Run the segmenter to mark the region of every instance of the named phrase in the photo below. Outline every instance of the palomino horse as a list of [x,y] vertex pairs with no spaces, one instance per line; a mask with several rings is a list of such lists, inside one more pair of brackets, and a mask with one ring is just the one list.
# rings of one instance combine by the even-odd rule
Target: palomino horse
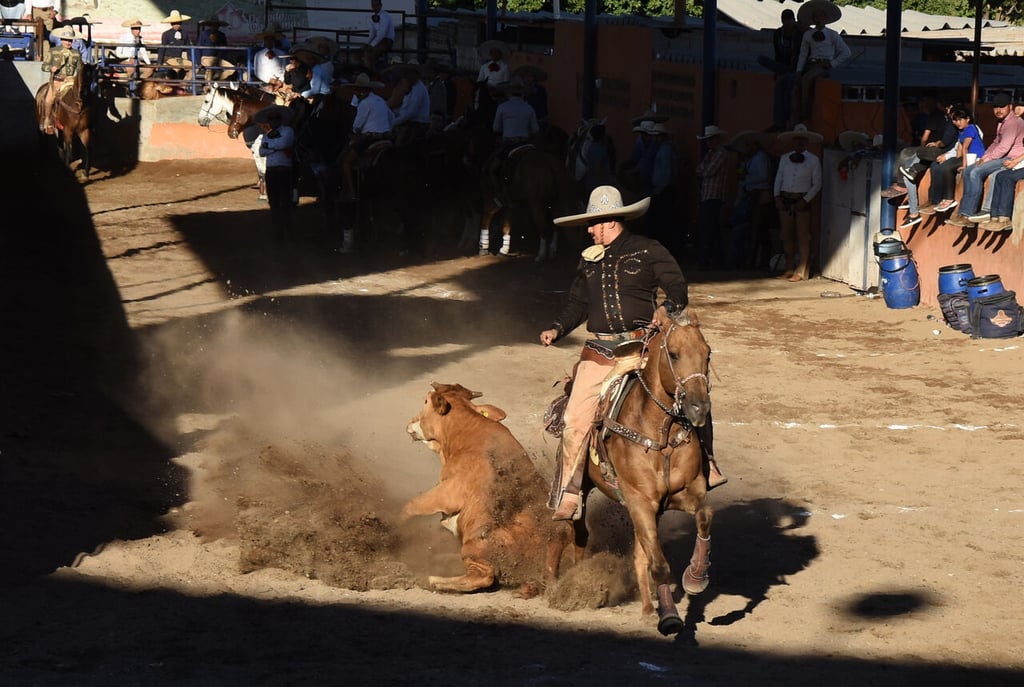
[[[82,162],[81,169],[87,178],[90,172],[89,144],[91,128],[91,119],[90,112],[92,104],[91,90],[93,83],[94,65],[82,64],[71,87],[57,97],[54,107],[54,131],[63,162],[69,167],[74,159],[74,146],[76,139],[82,144]],[[45,136],[45,102],[49,89],[54,86],[52,80],[39,86],[35,97],[37,121],[41,132]]]
[[[658,630],[663,634],[676,634],[684,628],[670,589],[671,573],[657,536],[658,518],[667,510],[680,510],[695,515],[697,535],[691,561],[681,577],[682,589],[689,594],[700,594],[709,584],[710,534],[713,511],[707,499],[707,477],[709,467],[695,430],[709,421],[711,407],[709,378],[710,350],[692,309],[672,316],[667,324],[643,342],[633,342],[623,345],[641,349],[646,362],[641,369],[622,378],[633,385],[627,389],[616,418],[609,417],[607,409],[603,411],[603,427],[591,444],[602,460],[589,460],[582,493],[585,497],[592,485],[626,506],[635,529],[634,560],[644,616],[653,613],[651,582],[655,584],[658,603]],[[574,522],[577,548],[585,548],[588,536],[585,518]]]

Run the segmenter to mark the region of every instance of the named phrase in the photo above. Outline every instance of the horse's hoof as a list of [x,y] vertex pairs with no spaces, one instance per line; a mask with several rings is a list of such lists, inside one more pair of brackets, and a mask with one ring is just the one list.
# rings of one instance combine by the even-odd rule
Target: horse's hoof
[[681,581],[684,591],[689,594],[696,595],[706,590],[709,584],[709,576],[706,574],[699,578],[693,575],[689,565],[684,571]]
[[682,620],[678,615],[673,613],[660,618],[658,625],[658,631],[664,636],[677,634],[683,630],[684,624]]

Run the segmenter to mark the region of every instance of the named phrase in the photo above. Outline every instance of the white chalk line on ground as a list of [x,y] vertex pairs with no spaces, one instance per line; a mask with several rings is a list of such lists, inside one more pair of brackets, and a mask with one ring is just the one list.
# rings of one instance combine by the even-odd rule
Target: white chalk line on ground
[[[870,425],[863,423],[823,423],[819,424],[788,421],[772,420],[764,423],[783,429],[828,429],[863,428],[887,429],[893,431],[932,430],[945,431],[962,431],[971,432],[985,430],[993,430],[1016,429],[1018,425],[1011,423],[999,423],[991,425],[971,425],[956,423],[945,425],[919,424],[878,424]],[[733,421],[716,418],[716,422],[733,426],[749,426],[760,423],[741,421]]]

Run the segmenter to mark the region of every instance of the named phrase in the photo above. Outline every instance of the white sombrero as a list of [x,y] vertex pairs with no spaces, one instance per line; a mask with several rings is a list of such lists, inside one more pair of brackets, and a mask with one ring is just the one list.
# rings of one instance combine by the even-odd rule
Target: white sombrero
[[612,186],[599,186],[593,190],[589,199],[586,212],[574,215],[560,217],[553,220],[556,225],[592,225],[611,218],[623,220],[633,219],[641,216],[648,210],[650,203],[650,198],[645,198],[630,205],[623,205],[622,197],[620,191]]
[[160,20],[160,23],[166,23],[171,24],[188,22],[191,18],[191,16],[181,14],[176,8],[170,11],[168,16]]
[[783,143],[790,143],[793,139],[802,138],[811,143],[820,143],[824,140],[822,135],[808,130],[804,124],[797,124],[792,131],[783,132],[778,135],[777,140]]
[[838,134],[838,144],[844,151],[851,152],[860,147],[869,147],[871,139],[866,133],[852,130],[848,130]]
[[716,136],[723,136],[727,133],[726,130],[720,128],[716,125],[711,124],[705,127],[703,135],[697,135],[696,138],[700,140],[706,140]]
[[823,24],[830,24],[839,20],[842,16],[842,11],[840,7],[829,0],[808,0],[800,6],[797,16],[798,23],[802,26],[814,26],[813,18],[816,13],[822,12],[825,18]]

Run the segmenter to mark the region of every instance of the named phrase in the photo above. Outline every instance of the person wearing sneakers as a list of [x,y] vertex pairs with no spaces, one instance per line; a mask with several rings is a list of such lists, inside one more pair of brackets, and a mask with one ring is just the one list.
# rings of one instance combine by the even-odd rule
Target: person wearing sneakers
[[[575,520],[582,516],[581,491],[589,434],[598,409],[601,387],[615,360],[612,350],[617,344],[638,340],[647,332],[646,323],[658,326],[669,321],[669,314],[685,308],[688,303],[687,283],[679,265],[664,246],[652,239],[631,233],[623,222],[643,216],[650,206],[650,197],[624,206],[620,191],[612,186],[599,186],[591,193],[586,212],[554,219],[555,224],[565,226],[586,226],[595,244],[584,250],[569,292],[568,302],[557,319],[539,337],[542,345],[549,346],[562,339],[585,321],[591,333],[577,364],[563,417],[565,424],[558,450],[549,504],[555,511],[552,520]],[[712,422],[710,412],[704,426],[695,430],[709,464],[708,488],[712,489],[726,482],[714,459]],[[652,310],[660,290],[664,292],[664,300]]]
[[[965,165],[963,176],[963,189],[958,212],[955,217],[948,220],[947,224],[963,227],[972,227],[978,222],[987,220],[991,218],[982,201],[985,180],[991,176],[1016,166],[1013,160],[1024,154],[1024,120],[1014,112],[1009,95],[1005,93],[998,93],[993,100],[993,112],[999,121],[995,136],[982,157],[972,165]],[[990,202],[995,180],[989,182],[987,198]]]
[[1017,182],[1024,178],[1024,153],[1007,161],[1014,166],[998,174],[990,184],[993,188],[990,210],[991,219],[979,222],[978,228],[986,231],[999,232],[1012,230],[1012,216]]
[[959,204],[955,198],[956,173],[964,163],[970,164],[984,154],[985,148],[980,131],[972,121],[971,113],[965,107],[954,107],[950,116],[959,133],[957,145],[954,149],[938,157],[930,166],[931,182],[929,189],[929,203],[920,207],[919,212],[923,215],[930,215],[947,212]]
[[[897,156],[897,173],[903,176],[908,200],[899,207],[908,210],[907,214],[899,228],[907,229],[921,222],[922,217],[919,211],[919,182],[932,163],[948,154],[955,154],[959,131],[938,102],[932,99],[928,127],[923,138],[926,142],[921,146],[904,148]],[[941,130],[941,137],[934,133]]]
[[810,141],[821,142],[824,138],[819,134],[808,131],[804,125],[798,124],[793,130],[779,135],[777,140],[781,145],[792,145],[792,151],[780,158],[774,185],[774,198],[780,221],[780,229],[786,262],[785,270],[778,278],[794,282],[809,279],[810,272],[811,218],[811,203],[822,187],[821,159],[806,149]]

